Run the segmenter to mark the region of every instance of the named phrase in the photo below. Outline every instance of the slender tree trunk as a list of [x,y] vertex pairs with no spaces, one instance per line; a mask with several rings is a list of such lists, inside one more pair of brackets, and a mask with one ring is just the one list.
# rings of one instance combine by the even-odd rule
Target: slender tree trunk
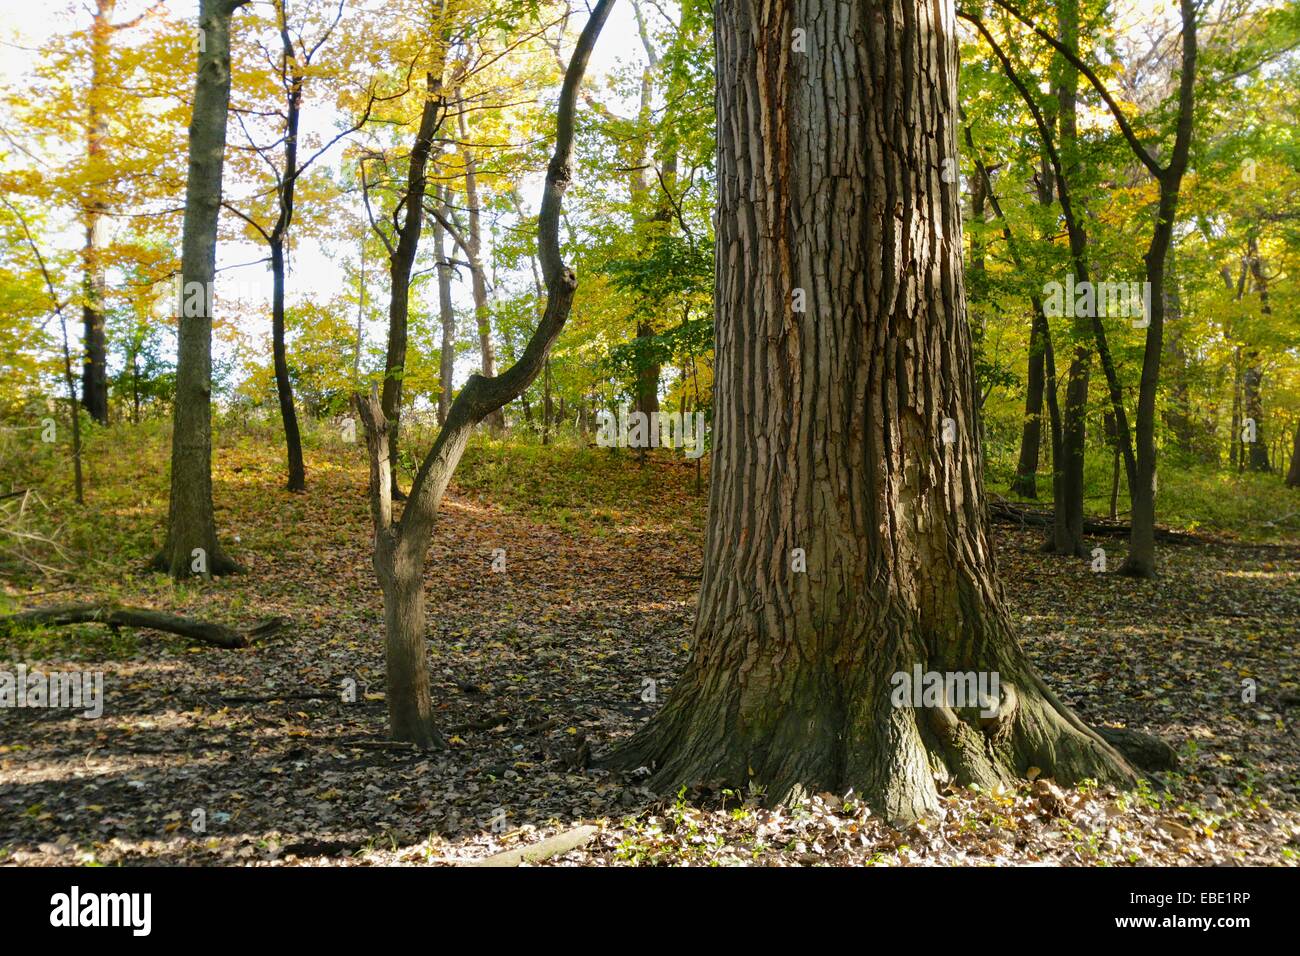
[[[441,334],[440,363],[440,387],[437,413],[439,425],[445,424],[451,407],[454,377],[455,347],[455,313],[452,298],[452,265],[446,254],[444,229],[436,218],[431,222],[434,238],[434,251],[436,256]],[[449,215],[447,186],[438,189],[441,216],[446,219]]]
[[357,386],[360,380],[359,371],[364,339],[365,298],[366,288],[366,239],[363,235],[361,243],[359,272],[358,277],[358,301],[356,343],[353,359],[353,386]]
[[1234,350],[1232,356],[1232,406],[1230,428],[1229,457],[1231,469],[1235,471],[1240,470],[1243,459],[1241,453],[1242,405],[1241,399],[1242,389],[1241,356],[1241,349],[1238,345]]
[[554,409],[552,391],[551,365],[549,355],[544,365],[543,380],[542,440],[543,445],[549,444],[550,428],[554,418]]
[[279,404],[285,435],[288,473],[287,487],[290,492],[304,491],[305,487],[305,471],[300,432],[287,360],[285,336],[285,268],[284,245],[282,237],[274,234],[271,244],[271,262],[273,279],[272,330],[273,363]]
[[132,422],[137,426],[140,422],[140,382],[138,352],[139,344],[137,343],[131,357],[132,399]]
[[100,245],[104,206],[101,193],[103,176],[102,157],[107,130],[102,97],[109,67],[110,39],[113,29],[111,22],[117,0],[96,0],[91,31],[91,76],[88,97],[87,134],[87,174],[90,180],[83,214],[85,235],[83,250],[83,358],[81,403],[93,419],[101,424],[108,424],[107,349],[104,312],[105,278]]
[[1155,505],[1157,490],[1157,451],[1155,441],[1158,390],[1166,304],[1165,287],[1167,266],[1182,178],[1188,165],[1193,125],[1193,100],[1197,59],[1196,12],[1193,0],[1180,0],[1182,40],[1178,122],[1175,142],[1168,163],[1156,176],[1159,186],[1159,204],[1151,241],[1144,258],[1151,305],[1143,358],[1135,425],[1136,449],[1130,478],[1131,526],[1128,555],[1118,572],[1129,576],[1151,578],[1156,574],[1155,545]]
[[[827,4],[820,0],[726,0],[717,6],[718,150],[715,454],[704,570],[691,660],[665,707],[608,762],[621,767],[648,767],[660,792],[695,783],[762,789],[770,800],[852,788],[892,821],[913,819],[937,809],[936,773],[987,786],[1012,780],[1032,765],[1059,780],[1132,780],[1128,764],[1047,691],[1015,641],[996,583],[982,485],[977,403],[962,281],[958,185],[941,180],[945,160],[956,156],[956,32],[953,0],[905,0],[895,5]],[[1000,689],[985,718],[958,706],[894,706],[890,686],[914,669],[999,673]],[[791,50],[794,27],[807,29],[806,53]],[[792,308],[795,288],[806,292],[806,312]]]
[[[468,209],[468,235],[466,252],[470,265],[472,290],[475,307],[475,316],[480,348],[480,370],[483,377],[495,376],[495,356],[491,333],[491,314],[485,269],[482,258],[481,206],[478,188],[477,164],[474,151],[466,144],[465,151],[465,170],[466,202]],[[486,420],[493,432],[504,429],[504,413],[498,408]],[[459,118],[462,139],[468,141],[467,127],[462,107]]]
[[[634,229],[643,230],[652,222],[650,237],[659,235],[671,220],[671,209],[666,197],[660,196],[652,215],[646,212],[651,190],[662,190],[657,174],[653,183],[647,167],[651,152],[650,147],[654,134],[653,111],[654,76],[658,68],[659,58],[652,41],[639,3],[634,3],[634,11],[647,63],[642,72],[641,94],[637,122],[640,139],[629,180]],[[635,384],[634,409],[648,416],[660,410],[658,394],[661,374],[661,363],[649,362],[638,367]],[[666,150],[662,154],[656,153],[655,159],[665,183],[670,184],[676,173],[676,154]],[[654,323],[646,317],[637,322],[636,337],[645,347],[656,332]],[[636,353],[643,361],[649,350],[643,346]],[[644,459],[645,449],[641,449],[640,456]]]
[[1039,461],[1042,426],[1042,414],[1045,380],[1045,339],[1044,334],[1045,318],[1036,312],[1033,317],[1030,340],[1024,418],[1016,477],[1011,490],[1020,496],[1033,499],[1037,497],[1036,476]]
[[182,244],[182,305],[201,303],[194,316],[184,307],[178,319],[177,378],[173,425],[169,515],[166,542],[153,564],[176,578],[200,574],[219,574],[239,570],[239,566],[225,555],[218,544],[212,498],[211,371],[212,296],[230,84],[230,23],[233,14],[245,0],[201,0],[199,24],[205,40],[198,51],[193,113],[189,131],[189,162]]
[[[478,193],[478,164],[472,150],[465,152],[465,206],[469,207],[469,281],[474,297],[474,321],[478,329],[478,367],[483,376],[489,377],[497,375],[497,359],[491,338],[491,305],[487,299],[487,274],[482,257],[482,215]],[[487,417],[487,426],[497,432],[506,426],[506,417],[500,408]]]
[[1244,418],[1253,425],[1251,440],[1245,443],[1245,466],[1248,470],[1258,472],[1268,472],[1270,468],[1263,424],[1262,382],[1263,376],[1259,364],[1260,359],[1257,351],[1252,350],[1246,354],[1246,366],[1242,381]]
[[[1253,349],[1248,355],[1248,363],[1244,378],[1244,393],[1245,413],[1254,423],[1254,436],[1248,452],[1247,465],[1251,471],[1266,472],[1271,470],[1263,420],[1262,384],[1263,372],[1259,363],[1259,352]],[[1272,314],[1267,280],[1259,254],[1257,238],[1251,237],[1249,251],[1251,276],[1260,300],[1261,314],[1267,317]]]
[[1184,457],[1203,457],[1193,425],[1190,389],[1188,380],[1190,359],[1183,341],[1184,334],[1180,284],[1175,266],[1175,245],[1171,242],[1168,261],[1173,277],[1166,292],[1166,327],[1164,364],[1169,371],[1167,377],[1169,382],[1168,395],[1164,417],[1175,446]]
[[1300,488],[1300,421],[1298,421],[1296,427],[1290,465],[1286,480],[1287,487],[1296,488]]
[[[1048,401],[1052,460],[1058,458],[1061,441],[1061,426],[1056,394],[1056,376],[1050,326],[1040,297],[1034,294],[1031,298],[1032,317],[1026,409],[1017,474],[1011,491],[1030,498],[1037,498],[1036,478],[1041,440],[1043,399],[1046,391]],[[964,129],[965,141],[976,168],[981,198],[986,199],[998,221],[1010,256],[1017,270],[1023,271],[1024,265],[1017,241],[1006,219],[988,169],[977,153],[971,127],[967,124]],[[1045,157],[1041,164],[1038,193],[1040,204],[1051,205],[1054,193],[1051,165]]]
[[518,360],[497,377],[472,375],[456,397],[415,478],[408,503],[398,520],[393,518],[390,431],[379,396],[355,396],[354,403],[365,427],[370,463],[370,503],[375,536],[374,563],[385,605],[387,696],[392,736],[426,746],[439,742],[432,715],[425,638],[423,564],[442,498],[476,425],[521,395],[542,371],[548,352],[567,321],[577,284],[576,274],[562,260],[558,234],[563,195],[570,181],[576,96],[592,50],[614,0],[598,0],[575,46],[561,90],[557,112],[555,150],[549,163],[538,221],[538,252],[547,294],[545,307],[537,326]]
[[[1090,332],[1088,318],[1079,316],[1073,320],[1073,348],[1068,369],[1060,455],[1054,465],[1054,524],[1049,546],[1056,553],[1083,557],[1089,552],[1083,538],[1085,488],[1086,420],[1092,355],[1088,342]],[[1057,60],[1060,77],[1057,88],[1059,134],[1063,168],[1057,179],[1058,194],[1063,198],[1067,183],[1077,181],[1079,167],[1077,137],[1077,99],[1078,73],[1069,62]],[[1069,243],[1076,283],[1089,281],[1087,262],[1087,238],[1078,211],[1072,210]],[[1062,0],[1058,7],[1060,41],[1073,52],[1078,48],[1079,13],[1077,0]]]
[[80,417],[66,318],[55,298],[56,309],[60,322],[63,348],[65,384],[67,391],[72,443],[75,500],[78,505],[84,504],[84,487],[82,463],[82,443],[80,425]]
[[[422,109],[420,124],[409,160],[406,192],[401,203],[404,215],[395,246],[390,248],[390,298],[388,314],[389,322],[384,376],[381,401],[384,415],[388,425],[388,439],[394,463],[398,456],[403,383],[408,336],[409,304],[411,277],[420,239],[424,211],[423,204],[427,183],[427,167],[434,138],[446,113],[441,73],[428,72],[426,76],[427,97]],[[394,499],[405,498],[397,487],[396,466],[389,473]]]
[[304,76],[287,27],[287,0],[280,0],[277,6],[282,38],[282,78],[286,100],[286,124],[284,142],[284,164],[278,187],[278,214],[276,222],[268,238],[273,278],[272,321],[273,362],[278,401],[285,433],[287,465],[287,489],[292,492],[305,491],[305,471],[300,433],[287,359],[285,317],[285,239],[293,220],[296,184],[300,171],[298,164],[299,129]]

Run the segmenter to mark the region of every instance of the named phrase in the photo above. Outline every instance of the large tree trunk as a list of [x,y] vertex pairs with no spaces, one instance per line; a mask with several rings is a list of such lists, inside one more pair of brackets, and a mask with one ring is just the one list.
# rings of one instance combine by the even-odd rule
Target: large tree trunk
[[[620,767],[648,766],[660,791],[692,783],[764,787],[769,800],[853,788],[893,821],[914,818],[937,808],[936,772],[985,786],[1014,779],[1032,766],[1061,781],[1132,779],[1127,763],[1050,694],[1016,643],[995,582],[982,484],[977,405],[963,292],[958,184],[942,182],[944,160],[956,156],[956,33],[952,0],[904,0],[897,4],[826,4],[819,0],[725,0],[717,9],[718,165],[715,457],[703,577],[692,659],[664,709],[610,760]],[[928,671],[997,672],[1003,689],[990,719],[946,705],[920,711],[891,704],[891,679],[918,666]],[[807,29],[806,53],[791,51],[791,30]],[[791,310],[795,288],[806,291],[806,311]]]
[[211,368],[212,296],[230,84],[230,17],[246,0],[201,0],[199,24],[205,39],[198,53],[193,113],[189,131],[189,162],[182,244],[181,303],[202,302],[197,315],[182,307],[178,322],[178,357],[173,429],[169,516],[166,542],[153,564],[177,578],[198,574],[219,574],[240,569],[220,549],[216,534],[211,482]]

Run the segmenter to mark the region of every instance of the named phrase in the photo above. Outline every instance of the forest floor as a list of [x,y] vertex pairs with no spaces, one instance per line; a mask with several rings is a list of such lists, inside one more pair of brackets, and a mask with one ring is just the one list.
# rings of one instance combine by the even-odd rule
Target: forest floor
[[[1158,582],[1137,582],[1039,553],[1037,533],[996,525],[999,573],[1025,648],[1060,696],[1091,723],[1130,727],[1163,736],[1180,751],[1181,767],[1132,793],[1063,788],[1041,779],[1009,791],[946,791],[941,816],[901,831],[882,824],[848,794],[826,794],[790,809],[772,812],[731,793],[652,795],[632,777],[581,767],[588,748],[599,754],[643,722],[666,697],[689,652],[706,511],[690,464],[661,457],[638,463],[605,450],[516,448],[476,441],[463,463],[434,537],[427,578],[434,702],[449,747],[430,753],[385,745],[381,601],[372,570],[364,464],[358,447],[327,443],[309,450],[309,492],[285,493],[277,445],[258,434],[222,435],[215,478],[219,528],[247,573],[178,587],[142,569],[167,511],[163,433],[127,430],[112,439],[116,454],[91,462],[86,512],[54,507],[66,577],[5,586],[4,601],[11,608],[107,599],[248,626],[273,615],[287,622],[281,632],[245,650],[223,650],[156,633],[83,626],[33,630],[5,638],[7,660],[104,673],[105,714],[94,721],[59,710],[0,710],[0,864],[457,864],[588,823],[598,828],[587,844],[547,864],[1300,864],[1300,544],[1231,542],[1167,545]],[[1109,567],[1122,561],[1123,539],[1105,539]],[[493,572],[494,549],[505,549],[505,572]],[[1257,700],[1242,700],[1246,679],[1257,681]],[[355,703],[342,700],[348,680],[356,681]]]

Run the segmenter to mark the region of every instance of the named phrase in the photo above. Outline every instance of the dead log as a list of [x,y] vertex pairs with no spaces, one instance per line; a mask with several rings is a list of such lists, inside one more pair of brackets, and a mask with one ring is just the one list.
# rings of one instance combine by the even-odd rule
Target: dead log
[[471,862],[466,865],[480,867],[515,867],[525,862],[538,862],[552,857],[561,855],[586,844],[599,832],[599,827],[592,825],[582,825],[547,838],[537,843],[501,852],[480,860]]
[[[1003,499],[994,497],[989,499],[988,512],[992,519],[1026,528],[1051,527],[1054,521],[1054,511],[1050,509],[1033,509],[1017,506]],[[1082,527],[1085,534],[1097,537],[1130,537],[1131,525],[1096,519],[1086,519]],[[1155,531],[1155,540],[1162,543],[1195,544],[1213,544],[1222,543],[1199,535],[1158,527]]]
[[124,627],[143,628],[171,633],[223,648],[241,648],[249,646],[254,638],[266,636],[279,628],[282,622],[278,619],[271,619],[260,623],[250,631],[244,632],[219,624],[147,609],[110,605],[80,604],[29,610],[0,618],[0,630],[8,631],[17,626],[28,625],[62,626],[86,623],[103,624],[113,628]]

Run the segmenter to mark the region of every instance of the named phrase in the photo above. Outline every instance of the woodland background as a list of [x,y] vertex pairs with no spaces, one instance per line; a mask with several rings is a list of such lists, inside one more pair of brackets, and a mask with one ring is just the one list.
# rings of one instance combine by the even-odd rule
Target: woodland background
[[[944,818],[897,832],[841,793],[770,811],[733,792],[655,796],[631,777],[588,768],[592,746],[628,733],[662,700],[689,652],[711,461],[593,446],[598,411],[713,412],[715,118],[711,3],[635,0],[615,12],[580,94],[573,172],[560,227],[563,255],[579,277],[572,313],[535,382],[475,434],[444,504],[426,578],[436,706],[449,746],[432,755],[389,744],[382,730],[384,662],[367,511],[365,437],[352,398],[384,383],[391,352],[393,276],[434,62],[446,111],[429,143],[421,238],[410,259],[397,486],[405,489],[468,376],[505,369],[521,356],[546,300],[535,226],[562,76],[586,7],[514,0],[271,0],[249,4],[233,17],[230,108],[214,311],[213,497],[221,540],[245,573],[175,582],[144,570],[166,533],[180,259],[196,30],[189,4],[90,0],[34,14],[5,3],[0,153],[0,611],[76,601],[150,606],[239,625],[275,617],[277,633],[241,651],[93,624],[9,630],[4,657],[108,671],[111,716],[92,723],[58,714],[0,712],[0,860],[8,862],[439,862],[473,858],[593,824],[567,862],[1292,862],[1297,859],[1296,643],[1300,617],[1300,4],[1227,0],[1203,6],[1192,146],[1167,262],[1165,331],[1156,408],[1161,574],[1151,583],[1118,578],[1130,501],[1112,400],[1097,364],[1084,415],[1088,559],[1044,555],[1038,546],[1053,495],[1048,376],[1033,300],[1070,272],[1070,250],[1040,133],[1022,95],[975,29],[962,32],[960,95],[965,274],[987,488],[998,523],[999,571],[1029,654],[1077,711],[1137,722],[1177,744],[1180,766],[1137,795],[1030,782],[1016,792],[947,791]],[[1042,39],[998,4],[978,10],[1043,114],[1060,130],[1064,86],[1077,87],[1076,130],[1059,141],[1096,281],[1140,281],[1158,188],[1097,95]],[[1076,45],[1145,142],[1167,142],[1176,124],[1179,40],[1175,5],[1098,0],[1019,6],[1050,31],[1068,6]],[[1121,321],[1107,326],[1109,354],[1125,407],[1136,406],[1146,332]],[[1048,325],[1064,403],[1066,355],[1097,348],[1089,329],[1052,317]],[[273,316],[275,270],[284,283],[283,316]],[[1248,706],[1239,692],[1244,678],[1265,688]],[[354,703],[338,699],[343,680],[361,688]],[[304,465],[295,488],[293,431]]]

